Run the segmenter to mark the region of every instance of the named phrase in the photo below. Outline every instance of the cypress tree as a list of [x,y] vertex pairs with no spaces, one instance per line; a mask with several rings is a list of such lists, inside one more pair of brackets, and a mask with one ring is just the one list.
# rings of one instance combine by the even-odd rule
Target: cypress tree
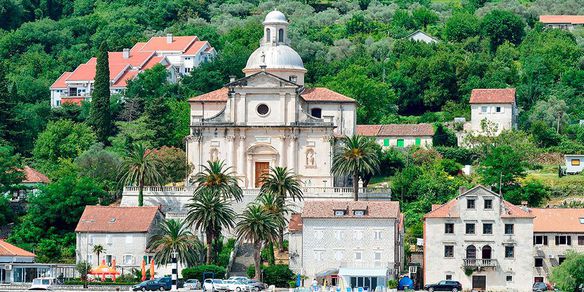
[[169,129],[172,129],[174,124],[171,116],[172,112],[167,102],[164,97],[160,96],[155,98],[149,102],[146,107],[145,113],[147,117],[147,123],[148,129],[153,130],[155,133],[156,140],[152,141],[154,147],[160,147],[166,145],[171,145],[171,141],[172,131]]
[[0,61],[0,140],[10,141],[13,136],[11,132],[15,130],[15,105],[14,100],[12,96],[12,92],[9,90],[8,81],[6,77],[6,68],[4,64]]
[[108,140],[112,127],[110,107],[110,78],[108,52],[107,43],[104,41],[100,46],[97,58],[96,71],[94,86],[92,97],[90,114],[88,122],[94,130],[99,141],[105,145],[109,144]]

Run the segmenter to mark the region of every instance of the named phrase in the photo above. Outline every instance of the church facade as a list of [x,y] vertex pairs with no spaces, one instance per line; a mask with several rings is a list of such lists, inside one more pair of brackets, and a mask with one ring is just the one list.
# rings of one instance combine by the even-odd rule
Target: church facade
[[224,161],[239,178],[242,188],[252,189],[261,187],[260,177],[272,167],[286,167],[298,174],[306,187],[334,187],[335,183],[330,171],[332,162],[333,152],[337,138],[355,133],[356,119],[356,101],[326,88],[304,88],[305,69],[300,55],[290,47],[287,31],[288,23],[284,14],[278,11],[271,11],[264,20],[264,35],[257,50],[251,54],[244,69],[245,77],[238,79],[233,78],[222,88],[190,99],[191,131],[186,143],[187,160],[194,166],[193,173],[198,172],[207,161]]

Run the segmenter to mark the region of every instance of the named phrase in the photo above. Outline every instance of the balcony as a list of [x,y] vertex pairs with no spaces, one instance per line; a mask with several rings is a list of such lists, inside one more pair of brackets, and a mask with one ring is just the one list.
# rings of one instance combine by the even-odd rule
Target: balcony
[[495,259],[463,259],[463,266],[465,267],[472,268],[491,267],[496,267],[497,265],[497,260]]

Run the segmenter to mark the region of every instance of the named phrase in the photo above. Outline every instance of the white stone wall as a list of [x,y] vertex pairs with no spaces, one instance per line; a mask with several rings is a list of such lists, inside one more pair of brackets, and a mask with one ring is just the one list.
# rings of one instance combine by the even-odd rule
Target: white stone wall
[[[516,119],[517,111],[514,104],[471,104],[471,130],[480,133],[482,132],[481,121],[485,119],[497,126],[496,134],[498,134],[504,130],[516,129]],[[501,112],[496,112],[497,108],[500,108]],[[484,107],[487,112],[482,112]]]
[[[333,218],[321,219],[304,218],[301,239],[297,236],[291,238],[290,252],[299,255],[292,266],[293,271],[309,277],[305,283],[310,283],[316,273],[329,269],[342,267],[353,268],[388,268],[393,269],[402,262],[396,244],[399,240],[396,219]],[[380,260],[375,260],[375,252],[381,253]],[[356,259],[356,254],[360,254],[361,260]],[[375,237],[377,231],[382,237]]]
[[356,119],[356,106],[352,103],[335,103],[311,102],[305,104],[303,107],[306,113],[311,113],[312,108],[321,108],[321,115],[324,120],[328,122],[333,122],[336,127],[333,132],[337,136],[352,136],[355,131]]
[[[116,259],[116,264],[121,267],[133,267],[140,266],[142,261],[142,257],[146,255],[154,255],[146,252],[146,247],[149,236],[145,233],[92,233],[78,232],[76,242],[77,262],[87,259],[88,250],[90,257],[90,263],[93,267],[97,267],[100,263],[98,264],[97,255],[92,252],[94,245],[100,245],[104,247],[105,251],[100,257],[100,261],[104,260],[108,254]],[[131,261],[125,261],[125,256],[131,256]]]
[[[477,248],[477,259],[482,259],[481,249],[488,244],[492,250],[491,258],[497,260],[496,268],[485,268],[481,271],[476,271],[472,275],[487,275],[487,290],[494,291],[530,291],[533,283],[533,268],[534,264],[532,239],[533,235],[533,222],[531,218],[521,218],[506,219],[500,217],[504,212],[499,195],[488,192],[479,191],[467,196],[458,197],[457,206],[460,218],[425,218],[425,250],[424,254],[425,262],[425,283],[435,283],[446,279],[446,275],[452,275],[452,280],[460,281],[464,289],[472,289],[472,277],[465,275],[463,264],[468,246],[473,245]],[[446,259],[444,252],[444,245],[454,245],[454,257]],[[505,245],[514,245],[514,258],[505,258]],[[465,234],[465,223],[475,223],[475,235]],[[483,234],[483,223],[493,223],[493,234]],[[514,224],[514,235],[504,235],[504,224]],[[484,210],[484,198],[492,199],[494,208],[490,210]],[[445,223],[454,223],[454,234],[445,234]],[[468,198],[475,198],[476,206],[474,210],[466,208]],[[512,281],[506,282],[507,275],[512,276]]]

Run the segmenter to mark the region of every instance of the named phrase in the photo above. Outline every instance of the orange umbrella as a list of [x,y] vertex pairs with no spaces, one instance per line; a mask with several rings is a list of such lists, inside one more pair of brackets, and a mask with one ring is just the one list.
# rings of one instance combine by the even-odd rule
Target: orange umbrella
[[116,280],[116,272],[117,274],[116,267],[116,261],[115,257],[112,261],[112,269],[111,269],[113,273],[113,282],[117,281]]
[[150,265],[150,279],[153,280],[154,280],[155,270],[154,264],[154,260],[152,257]]
[[144,281],[146,280],[146,262],[144,258],[141,265],[141,268],[142,276],[141,280]]
[[[115,276],[119,274],[115,269],[106,265],[105,260],[103,260],[101,265],[93,269],[88,273],[91,275],[100,275],[102,281],[105,281],[106,275],[112,275],[115,280]],[[115,261],[114,264],[115,266]]]

